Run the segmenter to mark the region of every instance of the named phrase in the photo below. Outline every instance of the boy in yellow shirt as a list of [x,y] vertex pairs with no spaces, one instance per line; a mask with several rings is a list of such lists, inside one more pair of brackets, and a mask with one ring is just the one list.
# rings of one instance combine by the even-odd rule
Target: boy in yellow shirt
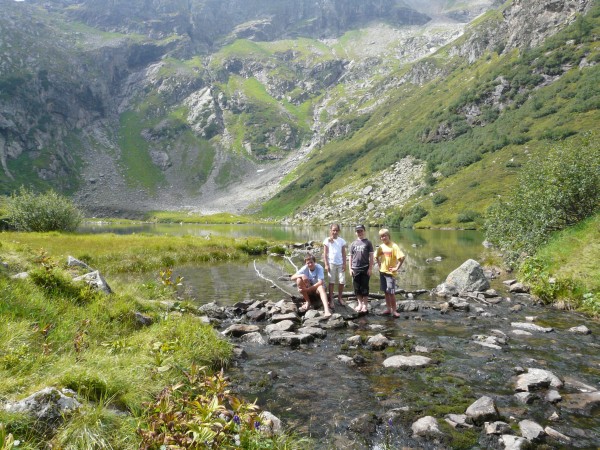
[[395,299],[396,282],[395,277],[405,259],[404,253],[400,250],[399,246],[391,241],[389,230],[384,228],[379,231],[379,236],[381,240],[381,245],[377,248],[376,255],[376,261],[379,266],[380,276],[380,289],[385,292],[386,305],[387,309],[382,313],[385,315],[391,314],[396,318],[400,316],[397,310],[396,297]]

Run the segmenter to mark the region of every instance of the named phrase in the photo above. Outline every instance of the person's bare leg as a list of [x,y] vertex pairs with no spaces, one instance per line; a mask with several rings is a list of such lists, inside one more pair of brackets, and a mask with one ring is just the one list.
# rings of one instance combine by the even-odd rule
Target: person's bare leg
[[341,306],[345,306],[343,299],[344,284],[339,284],[338,291],[338,301]]
[[327,317],[331,316],[331,313],[329,305],[328,297],[324,287],[320,285],[317,289],[318,294],[319,293],[324,309],[324,316]]
[[334,283],[329,283],[328,288],[329,286],[329,292],[328,301],[330,306],[333,306],[334,287]]
[[304,301],[303,305],[300,307],[301,311],[307,311],[311,306],[310,297],[307,291],[306,290],[308,287],[308,281],[303,278],[298,278],[297,277],[296,282],[298,289],[298,291],[302,293]]

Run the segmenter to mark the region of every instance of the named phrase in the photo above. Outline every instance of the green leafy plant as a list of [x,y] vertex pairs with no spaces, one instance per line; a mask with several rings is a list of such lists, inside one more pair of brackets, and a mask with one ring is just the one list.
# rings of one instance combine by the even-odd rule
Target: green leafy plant
[[161,447],[197,449],[216,448],[235,448],[240,446],[241,436],[251,433],[257,433],[260,429],[260,421],[258,407],[253,403],[246,402],[233,395],[228,386],[228,382],[222,372],[209,376],[204,368],[193,365],[189,371],[184,372],[185,378],[183,382],[165,388],[154,402],[147,404],[147,408],[142,417],[138,431],[142,438],[141,448],[148,449]]
[[8,221],[13,228],[19,231],[36,231],[40,232],[49,231],[74,231],[79,225],[83,218],[81,211],[76,207],[72,201],[52,190],[42,194],[37,194],[31,191],[21,187],[18,193],[14,193],[7,201]]
[[485,226],[487,239],[498,246],[504,253],[508,263],[513,266],[526,257],[534,254],[537,249],[546,242],[552,233],[561,230],[594,214],[600,206],[600,140],[597,132],[591,132],[577,139],[573,139],[550,147],[541,160],[535,159],[524,165],[516,188],[508,197],[499,201],[490,208]]

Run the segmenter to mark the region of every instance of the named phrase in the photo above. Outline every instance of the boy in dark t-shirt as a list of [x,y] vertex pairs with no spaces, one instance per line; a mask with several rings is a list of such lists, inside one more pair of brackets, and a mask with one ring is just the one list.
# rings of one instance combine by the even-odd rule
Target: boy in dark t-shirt
[[355,229],[358,238],[350,245],[348,257],[348,264],[353,280],[353,284],[354,292],[357,298],[358,304],[355,310],[358,312],[368,313],[368,306],[369,282],[372,271],[374,260],[374,248],[371,242],[365,236],[365,229],[364,225],[357,225]]

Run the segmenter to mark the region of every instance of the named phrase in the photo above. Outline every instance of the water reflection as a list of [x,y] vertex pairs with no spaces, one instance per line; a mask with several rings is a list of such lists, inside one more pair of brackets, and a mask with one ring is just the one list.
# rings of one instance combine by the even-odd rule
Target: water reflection
[[[407,256],[399,278],[399,286],[409,290],[422,289],[431,289],[441,283],[449,273],[468,259],[482,260],[487,251],[482,244],[484,238],[482,233],[475,231],[447,230],[425,230],[391,229],[391,236]],[[271,240],[281,240],[291,242],[306,242],[315,241],[320,244],[328,235],[328,226],[294,226],[251,224],[156,224],[142,223],[133,225],[86,223],[78,230],[83,233],[104,233],[127,234],[139,233],[182,236],[187,235],[204,237],[209,236],[231,236],[237,238],[255,236]],[[235,280],[229,280],[228,268],[223,270],[212,268],[200,285],[206,286],[206,300],[211,301],[215,299],[211,286],[212,280],[227,280],[228,292],[236,291]],[[349,244],[356,238],[353,227],[342,227],[340,234]],[[369,228],[366,235],[376,246],[379,242],[376,228]],[[373,289],[378,290],[378,278],[373,276]],[[294,270],[292,266],[280,270],[285,274]],[[237,268],[231,272],[238,274],[242,268]],[[254,269],[250,268],[249,273],[255,278]]]

